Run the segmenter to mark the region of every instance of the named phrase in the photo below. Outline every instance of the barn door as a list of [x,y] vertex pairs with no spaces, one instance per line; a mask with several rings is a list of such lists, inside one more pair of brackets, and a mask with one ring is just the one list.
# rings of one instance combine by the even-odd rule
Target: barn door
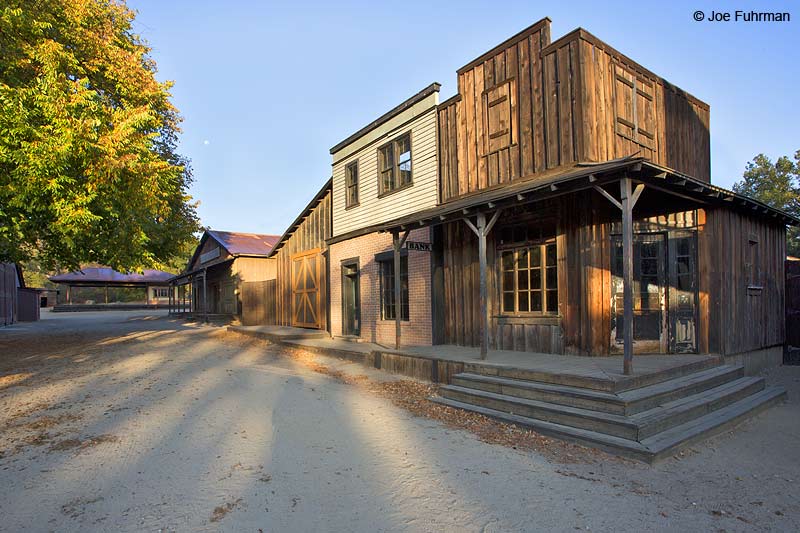
[[697,289],[696,238],[694,232],[671,232],[669,236],[668,254],[669,258],[669,287],[668,291],[670,335],[670,353],[693,353],[697,352],[696,339],[696,311]]
[[321,318],[322,314],[321,305],[322,300],[320,288],[321,254],[318,249],[292,256],[291,260],[292,266],[292,326],[311,328],[321,328]]

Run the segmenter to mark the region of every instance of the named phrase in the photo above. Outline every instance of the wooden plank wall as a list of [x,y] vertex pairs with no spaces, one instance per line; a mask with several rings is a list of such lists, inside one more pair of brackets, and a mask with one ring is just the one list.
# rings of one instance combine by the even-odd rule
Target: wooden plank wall
[[[320,309],[328,309],[327,298],[329,269],[328,262],[328,250],[325,240],[331,237],[331,194],[329,190],[319,203],[309,212],[304,220],[275,255],[277,265],[276,306],[276,324],[290,326],[292,317],[291,257],[296,254],[317,248],[322,249],[321,281],[320,285],[321,295],[321,302]],[[322,329],[329,329],[327,313],[320,317]]]
[[[709,106],[645,69],[590,34],[579,29],[550,44],[549,22],[536,24],[458,71],[458,94],[440,105],[438,110],[440,199],[445,202],[520,180],[535,178],[538,173],[579,161],[607,161],[634,154],[706,181],[710,181]],[[508,92],[510,100],[510,146],[491,151],[489,105],[492,99]],[[627,114],[633,113],[632,98],[647,112],[639,132],[627,131],[618,120],[627,105]],[[618,94],[618,74],[629,81],[630,95]],[[631,85],[640,87],[636,93]]]
[[12,263],[0,263],[0,325],[9,325],[17,321],[17,277],[16,266]]
[[[443,244],[441,248],[443,277],[443,343],[464,346],[480,346],[480,334],[479,265],[478,261],[477,238],[464,222],[457,221],[442,225],[441,233]],[[498,230],[492,230],[487,239],[487,261],[489,266],[487,279],[489,299],[488,310],[490,317],[489,343],[491,349],[552,353],[564,353],[560,322],[557,317],[499,318],[499,292],[496,269],[495,236]]]
[[[552,45],[566,48],[568,40],[571,47],[579,49],[580,97],[582,149],[579,153],[580,160],[595,161],[606,161],[635,154],[705,181],[710,181],[710,107],[660,77],[655,75],[585,31],[578,31]],[[621,133],[616,120],[621,112],[618,101],[620,88],[625,88],[617,77],[621,73],[628,79],[638,78],[638,86],[643,86],[647,92],[652,92],[655,116],[653,126],[655,137],[651,142],[641,143]],[[637,102],[646,103],[641,97]]]
[[[709,321],[708,332],[708,347],[710,352],[730,355],[784,344],[785,334],[784,310],[785,258],[785,227],[777,222],[773,223],[727,209],[706,209],[703,236],[699,241],[699,256],[701,265],[706,262],[707,268],[701,275],[700,286],[701,294],[706,292]],[[749,268],[756,268],[756,279],[761,290],[747,288],[750,282]],[[756,263],[751,265],[751,245],[757,248]],[[701,313],[703,304],[701,297]]]
[[[548,160],[545,121],[545,74],[539,52],[550,43],[550,22],[545,20],[535,25],[474,62],[458,71],[458,96],[439,106],[440,192],[442,202],[490,188],[498,187],[523,177],[559,165],[552,157]],[[487,130],[489,96],[491,91],[507,84],[509,88],[510,110],[509,124],[511,141],[509,146],[490,152]],[[550,70],[548,83],[553,83],[556,73]],[[558,102],[566,102],[570,98],[565,96]]]
[[261,281],[245,282],[241,284],[242,315],[241,320],[243,325],[272,325],[276,323],[275,309],[276,283],[276,279]]

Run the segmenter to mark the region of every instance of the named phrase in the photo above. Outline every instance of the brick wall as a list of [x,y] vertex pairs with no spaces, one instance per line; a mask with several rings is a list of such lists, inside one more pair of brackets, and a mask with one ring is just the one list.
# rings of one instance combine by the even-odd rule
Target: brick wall
[[[341,261],[358,257],[360,266],[361,326],[360,336],[363,340],[393,347],[395,342],[395,320],[381,320],[379,264],[375,261],[375,254],[392,250],[392,235],[388,233],[373,233],[331,245],[330,250],[330,265],[331,331],[334,336],[341,336],[343,332],[341,275]],[[431,252],[408,251],[409,284],[409,321],[401,321],[401,340],[403,345],[431,345]],[[421,242],[430,242],[429,228],[422,228],[411,232],[407,240]]]

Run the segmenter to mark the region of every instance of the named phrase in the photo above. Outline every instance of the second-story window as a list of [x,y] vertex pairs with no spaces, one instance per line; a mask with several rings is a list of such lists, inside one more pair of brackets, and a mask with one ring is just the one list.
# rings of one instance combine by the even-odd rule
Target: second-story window
[[411,136],[409,132],[384,145],[378,149],[379,177],[379,194],[381,195],[412,185]]
[[346,188],[346,207],[351,207],[359,204],[358,191],[358,161],[354,161],[345,166]]

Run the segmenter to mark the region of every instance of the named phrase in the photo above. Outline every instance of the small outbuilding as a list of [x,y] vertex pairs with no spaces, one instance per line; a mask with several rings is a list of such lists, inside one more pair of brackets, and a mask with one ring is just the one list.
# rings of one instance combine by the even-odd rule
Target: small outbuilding
[[24,287],[24,281],[21,270],[15,263],[0,263],[0,325],[4,326],[12,324],[18,321],[18,309],[19,289]]
[[169,280],[176,296],[170,307],[170,313],[189,313],[202,316],[206,318],[210,315],[220,315],[230,318],[242,318],[242,287],[246,283],[275,281],[276,273],[276,260],[268,257],[281,236],[275,235],[224,231],[206,229],[185,271]]

